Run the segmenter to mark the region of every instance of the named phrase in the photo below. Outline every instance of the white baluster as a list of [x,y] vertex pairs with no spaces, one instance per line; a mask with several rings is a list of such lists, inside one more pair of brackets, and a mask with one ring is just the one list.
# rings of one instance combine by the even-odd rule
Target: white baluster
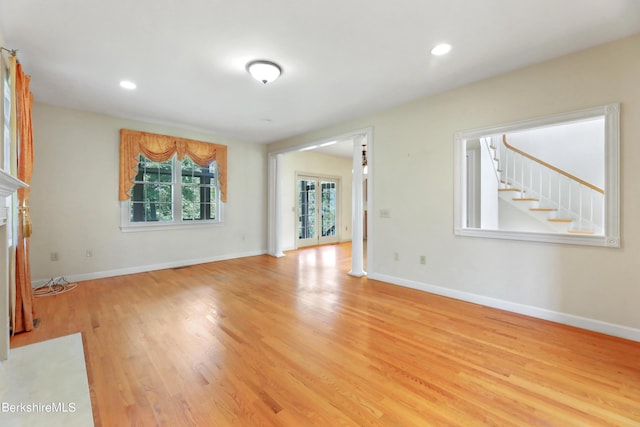
[[569,216],[571,216],[572,208],[572,183],[570,179],[568,182],[568,212]]
[[582,196],[583,192],[582,189],[582,185],[579,185],[578,189],[579,191],[579,223],[581,228],[582,228],[583,218],[582,214],[583,206],[582,207],[583,200]]
[[529,179],[529,187],[533,192],[533,167],[534,165],[532,161],[529,161]]
[[539,198],[541,203],[542,203],[543,193],[543,168],[541,164],[539,167]]
[[549,173],[547,174],[548,184],[548,196],[550,201],[553,200],[552,197],[552,184],[551,173]]
[[589,190],[590,200],[591,198],[590,205],[591,212],[589,214],[589,221],[591,224],[592,229],[593,227],[593,195],[594,191],[592,190],[590,192]]
[[524,175],[525,164],[524,163],[524,156],[521,156],[521,181],[520,179],[521,185],[521,197],[524,198]]
[[558,213],[559,213],[561,208],[562,194],[562,180],[560,175],[558,173]]
[[509,151],[505,149],[503,145],[501,143],[501,146],[504,151],[504,155],[505,159],[504,162],[505,166],[505,170],[503,175],[503,179],[505,184],[505,188],[509,186],[508,182],[509,162],[508,163],[509,156]]

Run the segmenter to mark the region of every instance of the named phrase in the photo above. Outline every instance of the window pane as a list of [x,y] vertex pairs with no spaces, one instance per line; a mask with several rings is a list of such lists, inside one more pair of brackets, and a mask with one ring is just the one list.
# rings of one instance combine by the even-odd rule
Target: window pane
[[187,157],[186,157],[182,160],[181,165],[181,170],[182,182],[185,183],[192,183],[193,181],[194,167],[194,163]]
[[300,239],[312,238],[316,236],[316,220],[315,185],[315,181],[302,179],[299,182],[298,207],[299,205],[298,218],[298,234]]
[[326,237],[329,236],[334,236],[336,232],[336,183],[332,182],[321,182],[322,201],[321,205],[322,227],[322,236]]
[[171,166],[169,162],[165,163],[160,164],[159,175],[159,181],[162,182],[168,182],[168,183],[172,182],[172,173]]
[[149,184],[145,185],[145,199],[151,202],[155,202],[159,201],[159,186],[154,184]]
[[187,156],[185,156],[181,163],[182,171],[184,173],[191,173],[194,167],[196,166],[194,162]]
[[145,206],[144,202],[140,203],[141,202],[132,202],[130,206],[131,207],[130,214],[130,221],[134,222],[145,221],[145,209],[144,211]]
[[[131,190],[131,196],[129,218],[130,222],[162,222],[208,220],[216,220],[219,195],[215,161],[204,167],[195,163],[186,156],[182,161],[178,161],[175,157],[165,162],[154,162],[140,155],[137,174]],[[179,198],[174,198],[174,176],[179,176]],[[179,210],[180,217],[174,219],[173,214],[176,202],[180,204]]]
[[157,221],[157,203],[153,202],[149,202],[145,203],[145,221]]
[[203,167],[195,163],[186,156],[180,163],[181,169],[182,219],[185,220],[207,220],[216,219],[216,206],[218,193],[217,190],[217,183],[215,179],[215,162]]
[[172,212],[172,204],[170,203],[162,203],[158,205],[157,212],[158,216],[158,220],[163,221],[172,221],[173,217]]
[[159,197],[159,201],[163,203],[166,203],[171,204],[172,200],[172,186],[170,185],[158,185]]
[[200,219],[200,194],[198,186],[188,185],[190,186],[182,186],[182,214],[183,220],[193,220]]
[[130,222],[166,221],[173,221],[172,206],[172,159],[165,162],[154,162],[141,155],[139,156],[138,173],[134,180],[136,181],[131,190],[130,215]]

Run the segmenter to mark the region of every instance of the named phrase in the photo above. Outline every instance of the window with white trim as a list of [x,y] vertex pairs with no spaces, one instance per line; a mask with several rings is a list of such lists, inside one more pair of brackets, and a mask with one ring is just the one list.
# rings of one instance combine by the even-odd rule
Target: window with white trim
[[221,207],[217,165],[214,160],[206,166],[199,166],[186,155],[181,162],[176,155],[164,162],[156,162],[139,153],[137,173],[130,191],[130,198],[122,209],[126,209],[126,219],[123,211],[123,229],[152,228],[221,222]]

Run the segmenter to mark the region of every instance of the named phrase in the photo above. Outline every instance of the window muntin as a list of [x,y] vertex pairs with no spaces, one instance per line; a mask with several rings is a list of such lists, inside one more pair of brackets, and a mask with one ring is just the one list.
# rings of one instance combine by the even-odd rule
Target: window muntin
[[164,162],[155,162],[139,154],[138,170],[131,190],[128,211],[128,221],[130,226],[143,225],[167,225],[220,222],[220,206],[216,162],[214,161],[204,167],[197,164],[186,156],[181,162],[175,156]]

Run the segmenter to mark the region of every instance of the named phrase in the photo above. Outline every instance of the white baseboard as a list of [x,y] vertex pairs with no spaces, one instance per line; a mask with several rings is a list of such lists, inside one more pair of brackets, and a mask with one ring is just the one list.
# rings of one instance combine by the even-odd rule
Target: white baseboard
[[[246,257],[256,256],[266,254],[266,250],[262,251],[256,251],[232,254],[226,254],[212,257],[189,260],[185,260],[156,264],[131,267],[120,269],[72,275],[64,275],[65,279],[70,282],[77,282],[112,277],[129,274],[133,274],[158,270],[163,269],[182,267],[199,264]],[[42,279],[31,282],[34,288],[45,285],[50,279]]]
[[466,292],[419,282],[376,273],[370,273],[368,278],[419,290],[464,301],[504,310],[559,323],[622,338],[640,342],[640,330],[625,326],[546,309]]
[[[469,302],[568,325],[635,341],[640,342],[640,329],[620,325],[532,306],[438,286],[373,272],[369,272],[368,277],[372,279]],[[164,263],[97,272],[64,276],[70,282],[77,282],[151,271],[163,269],[180,267],[218,261],[262,255],[268,252],[263,250],[243,253],[221,255],[213,257]],[[47,283],[51,279],[41,279],[32,282],[32,287],[38,287]]]

